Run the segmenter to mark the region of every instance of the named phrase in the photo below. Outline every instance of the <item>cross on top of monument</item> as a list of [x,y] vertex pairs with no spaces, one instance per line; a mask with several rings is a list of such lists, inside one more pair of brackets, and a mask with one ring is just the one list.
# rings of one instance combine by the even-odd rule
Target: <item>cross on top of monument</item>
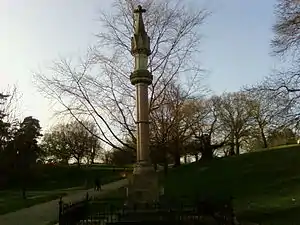
[[139,6],[138,4],[137,9],[134,9],[134,13],[139,13],[141,14],[147,11],[145,9],[144,10],[140,4]]
[[147,10],[143,9],[141,5],[138,5],[136,9],[134,9],[134,13],[136,14],[135,19],[134,30],[135,28],[135,34],[144,34],[146,33],[145,30],[142,14],[143,13],[147,12],[145,11]]

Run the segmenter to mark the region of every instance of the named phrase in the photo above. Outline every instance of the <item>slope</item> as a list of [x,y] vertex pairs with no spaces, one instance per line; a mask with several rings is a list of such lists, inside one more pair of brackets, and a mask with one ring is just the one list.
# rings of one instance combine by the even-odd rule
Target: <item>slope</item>
[[236,215],[240,218],[266,225],[300,224],[300,146],[293,145],[282,148],[250,153],[235,157],[230,157],[221,159],[217,159],[209,163],[194,163],[172,170],[165,181],[165,193],[168,197],[175,198],[180,198],[185,197],[191,201],[198,196],[220,199],[230,196],[234,196],[234,204]]

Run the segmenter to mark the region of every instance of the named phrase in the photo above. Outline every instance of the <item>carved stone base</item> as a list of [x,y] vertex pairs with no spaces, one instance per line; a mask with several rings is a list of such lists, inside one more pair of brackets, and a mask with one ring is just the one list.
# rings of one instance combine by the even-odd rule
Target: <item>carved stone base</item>
[[127,195],[127,204],[129,207],[135,205],[143,205],[147,203],[151,203],[155,201],[158,201],[159,197],[159,187],[158,174],[156,173],[151,165],[137,165],[135,169],[134,170],[132,177],[129,178],[129,183]]

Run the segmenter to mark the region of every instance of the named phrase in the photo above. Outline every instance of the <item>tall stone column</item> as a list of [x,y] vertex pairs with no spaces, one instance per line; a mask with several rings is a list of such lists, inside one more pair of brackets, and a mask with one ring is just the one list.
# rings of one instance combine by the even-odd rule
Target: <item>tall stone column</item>
[[134,70],[130,77],[131,84],[135,85],[136,89],[136,112],[137,116],[136,120],[137,126],[137,162],[133,174],[132,180],[129,187],[128,197],[129,203],[141,203],[150,202],[157,199],[158,195],[158,182],[157,175],[152,166],[150,161],[149,138],[149,116],[148,93],[148,87],[152,82],[153,77],[147,68],[148,66],[148,57],[151,53],[150,46],[150,39],[145,30],[142,14],[147,11],[139,5],[134,11],[134,34],[131,41],[131,52],[135,60],[135,65]]

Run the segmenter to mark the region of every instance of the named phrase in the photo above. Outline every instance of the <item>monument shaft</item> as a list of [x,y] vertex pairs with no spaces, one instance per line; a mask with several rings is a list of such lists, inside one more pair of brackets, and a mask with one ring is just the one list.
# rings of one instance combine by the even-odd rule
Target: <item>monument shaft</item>
[[139,5],[138,8],[134,10],[134,35],[131,42],[131,52],[135,59],[135,63],[134,70],[130,77],[131,82],[136,88],[136,112],[137,116],[136,120],[137,126],[137,163],[141,165],[143,164],[145,165],[149,163],[149,120],[148,91],[148,87],[152,82],[152,76],[148,70],[148,57],[151,53],[150,46],[150,39],[146,33],[143,21],[142,14],[145,10]]
[[140,164],[149,164],[149,132],[149,123],[148,116],[149,112],[148,105],[148,85],[143,83],[138,83],[137,85],[136,83],[137,113],[137,129],[138,133],[137,138],[137,162]]
[[149,138],[149,116],[148,93],[148,87],[152,82],[153,77],[148,70],[148,57],[151,53],[150,48],[150,39],[145,30],[142,15],[146,10],[139,5],[134,11],[134,34],[131,41],[131,52],[135,60],[134,70],[131,75],[130,78],[131,83],[136,86],[136,112],[137,116],[136,120],[137,126],[137,163],[134,171],[132,180],[130,183],[128,194],[128,200],[129,204],[134,203],[143,203],[157,200],[158,196],[158,177],[152,166],[150,161]]

